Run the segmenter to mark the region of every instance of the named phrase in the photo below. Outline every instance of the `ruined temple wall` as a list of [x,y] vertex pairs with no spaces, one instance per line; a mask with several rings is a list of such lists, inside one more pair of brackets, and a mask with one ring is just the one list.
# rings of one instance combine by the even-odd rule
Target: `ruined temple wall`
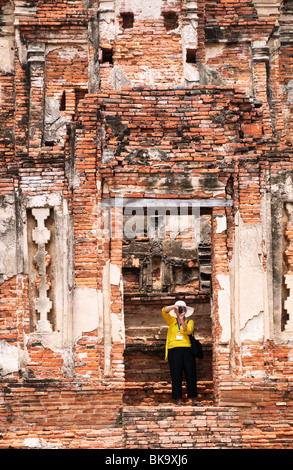
[[[257,157],[259,153],[256,138],[249,134],[244,138],[238,140],[238,150],[245,150],[247,141],[253,150],[249,155],[240,155],[232,173],[228,153],[226,167],[224,162],[219,163],[218,154],[213,157],[218,159],[217,164],[223,171],[219,173],[219,180],[225,181],[225,193],[219,185],[217,197],[225,195],[228,190],[227,177],[223,178],[225,167],[228,175],[232,174],[234,185],[233,201],[235,210],[214,208],[213,251],[213,339],[219,344],[215,348],[215,360],[214,379],[218,386],[219,400],[233,399],[237,403],[241,400],[250,400],[251,390],[246,383],[257,382],[262,383],[263,379],[273,380],[275,367],[279,376],[281,368],[279,364],[280,347],[273,347],[272,339],[282,337],[282,333],[273,327],[272,308],[270,293],[272,279],[270,275],[272,256],[268,215],[270,210],[264,197],[267,165],[264,161],[260,167]],[[171,150],[165,144],[169,129],[162,135],[157,136],[147,128],[149,141],[156,142],[157,148],[164,148],[165,154],[164,170],[159,169],[162,163],[154,161],[150,168],[144,165],[147,152],[138,154],[132,151],[131,143],[138,141],[132,135],[137,127],[131,122],[147,111],[160,116],[160,95],[165,92],[164,111],[166,108],[166,92],[149,90],[141,91],[124,91],[123,100],[114,101],[115,94],[103,95],[105,110],[105,121],[110,124],[102,146],[106,151],[107,158],[111,157],[116,170],[114,175],[106,164],[100,168],[107,185],[106,196],[112,195],[165,197],[176,196],[177,184],[175,179],[161,187],[149,186],[149,179],[144,175],[170,173],[181,173]],[[187,160],[191,164],[184,169],[192,176],[193,185],[187,189],[186,196],[210,197],[216,194],[208,191],[204,184],[209,179],[205,174],[206,170],[201,163],[205,161],[206,155],[203,149],[208,148],[210,136],[204,131],[198,158]],[[282,356],[287,362],[282,389],[286,390],[290,380],[290,343],[282,349]],[[142,106],[138,114],[135,104],[138,99],[142,103],[149,96],[156,97],[151,108]],[[239,122],[236,126],[231,124],[234,134],[233,146],[238,139],[240,128],[250,131],[251,127]],[[220,89],[219,93],[212,103],[218,106],[225,94],[229,94],[230,90]],[[128,113],[121,122],[118,118],[119,109],[124,103],[127,107]],[[193,120],[189,114],[189,124],[188,135],[198,134],[198,129],[193,129]],[[234,113],[238,113],[235,102],[241,107],[245,103],[239,95],[234,102]],[[188,101],[178,99],[181,111],[189,108]],[[174,104],[175,91],[169,94],[169,100]],[[210,102],[207,99],[202,111],[205,114]],[[194,95],[192,99],[204,99],[205,95]],[[199,171],[201,184],[197,187],[196,178]],[[121,149],[126,158],[122,157],[115,149]],[[150,118],[150,127],[156,126],[156,122]],[[115,125],[108,116],[116,117]],[[201,112],[196,112],[193,118],[198,118]],[[174,117],[172,129],[176,128],[176,121]],[[252,110],[251,121],[257,114]],[[243,390],[247,390],[248,396],[244,398]],[[130,136],[125,130],[130,127]],[[173,153],[177,149],[173,146]],[[215,184],[218,177],[214,177]],[[117,132],[118,127],[122,133]]]
[[[103,200],[122,194],[126,197],[153,198],[217,199],[229,205],[212,206],[212,331],[214,393],[217,404],[243,407],[242,421],[267,420],[270,413],[272,426],[291,404],[290,391],[292,376],[291,240],[292,162],[290,149],[291,109],[291,65],[290,11],[284,11],[281,18],[280,2],[272,2],[264,8],[261,1],[244,3],[198,2],[195,15],[193,2],[158,2],[155,11],[147,1],[143,12],[136,2],[91,2],[20,2],[1,1],[4,25],[0,38],[3,55],[0,60],[1,78],[1,214],[0,303],[2,396],[0,408],[4,439],[0,445],[24,446],[26,437],[48,439],[53,446],[62,440],[64,446],[104,446],[122,445],[120,417],[125,381],[125,343],[122,266],[122,237],[118,235],[110,240],[108,232],[121,224],[121,208],[111,208],[111,225],[102,206]],[[133,28],[122,28],[121,13],[135,12]],[[169,30],[163,14],[176,12],[179,26]],[[113,51],[113,64],[102,62],[102,47]],[[259,426],[244,429],[247,443]],[[163,36],[168,54],[160,57]],[[258,437],[268,443],[271,437],[264,434]],[[145,35],[138,40],[138,32],[143,28]],[[42,292],[38,312],[35,306]],[[45,254],[43,245],[50,235]]]

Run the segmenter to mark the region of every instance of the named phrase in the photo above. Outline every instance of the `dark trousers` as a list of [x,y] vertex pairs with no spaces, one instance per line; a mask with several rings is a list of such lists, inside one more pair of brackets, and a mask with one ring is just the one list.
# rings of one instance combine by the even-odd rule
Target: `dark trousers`
[[189,398],[193,398],[197,397],[197,389],[196,366],[195,356],[191,353],[191,348],[187,347],[177,347],[168,350],[168,360],[170,368],[171,377],[172,381],[172,399],[178,399],[182,398],[182,389],[183,371],[187,386],[187,393]]

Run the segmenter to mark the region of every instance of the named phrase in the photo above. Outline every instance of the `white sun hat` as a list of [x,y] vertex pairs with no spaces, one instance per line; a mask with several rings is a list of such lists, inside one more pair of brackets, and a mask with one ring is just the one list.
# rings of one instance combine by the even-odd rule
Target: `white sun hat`
[[[178,301],[174,304],[179,307],[181,306],[186,308],[185,318],[186,317],[188,317],[192,315],[194,311],[194,308],[190,307],[188,307],[184,301]],[[169,313],[171,316],[176,318],[177,317],[175,309],[174,309],[169,312]]]

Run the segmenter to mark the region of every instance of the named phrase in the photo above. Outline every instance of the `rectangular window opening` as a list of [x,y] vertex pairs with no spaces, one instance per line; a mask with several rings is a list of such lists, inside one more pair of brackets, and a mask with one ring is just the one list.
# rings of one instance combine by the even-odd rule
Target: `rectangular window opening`
[[131,12],[123,12],[122,14],[121,12],[122,28],[125,29],[129,29],[133,28],[134,20],[134,14]]
[[164,26],[167,31],[170,31],[176,29],[178,26],[178,14],[174,12],[170,11],[172,12],[165,12],[163,13],[164,19]]
[[196,49],[186,49],[186,62],[189,63],[195,64],[196,62]]
[[65,111],[66,109],[66,91],[64,90],[61,97],[60,102],[60,111]]
[[100,50],[102,50],[102,54],[101,63],[106,63],[113,64],[113,48],[105,48],[105,47]]

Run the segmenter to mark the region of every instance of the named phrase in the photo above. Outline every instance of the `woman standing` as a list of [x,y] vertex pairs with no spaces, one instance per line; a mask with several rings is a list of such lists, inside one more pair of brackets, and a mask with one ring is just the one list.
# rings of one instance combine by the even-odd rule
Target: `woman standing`
[[187,391],[188,397],[192,399],[193,406],[202,406],[197,400],[197,388],[196,371],[195,358],[191,350],[191,345],[189,335],[193,334],[194,324],[193,320],[186,320],[187,317],[191,316],[194,310],[192,307],[187,307],[185,301],[177,301],[175,305],[167,306],[162,309],[162,314],[164,319],[169,326],[168,331],[166,345],[165,360],[169,362],[172,384],[172,397],[175,401],[177,406],[181,406],[182,402],[182,390],[183,370],[187,386]]

